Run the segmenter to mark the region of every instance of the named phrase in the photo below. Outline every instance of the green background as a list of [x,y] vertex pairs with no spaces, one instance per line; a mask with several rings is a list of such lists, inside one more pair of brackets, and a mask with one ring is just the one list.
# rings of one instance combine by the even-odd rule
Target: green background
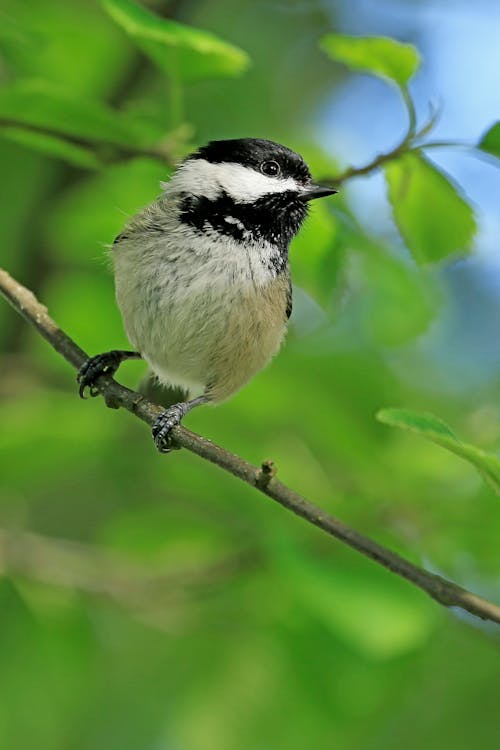
[[[79,401],[73,370],[4,303],[0,305],[0,746],[44,750],[302,750],[306,747],[374,750],[494,746],[498,736],[500,671],[498,629],[463,613],[444,610],[418,590],[292,516],[246,486],[185,451],[159,457],[144,426],[125,412],[106,410],[100,399]],[[296,303],[286,344],[272,365],[226,405],[193,411],[187,426],[255,463],[273,458],[281,480],[352,525],[415,562],[499,602],[499,498],[470,464],[420,437],[379,423],[376,412],[389,406],[439,414],[466,441],[494,454],[500,443],[500,370],[491,354],[498,340],[469,331],[440,352],[425,343],[451,318],[469,321],[468,314],[496,319],[498,302],[482,290],[477,263],[471,255],[472,214],[459,191],[415,152],[388,164],[388,196],[399,233],[373,231],[359,219],[347,180],[340,195],[317,206],[291,251]],[[344,96],[356,79],[320,49],[319,39],[340,28],[343,5],[214,0],[149,4],[158,13],[189,28],[154,26],[150,35],[117,21],[117,8],[134,18],[133,5],[115,0],[3,0],[0,12],[0,64],[1,264],[37,293],[58,323],[89,353],[128,346],[117,310],[106,249],[129,216],[155,197],[169,170],[158,158],[130,154],[158,144],[178,157],[208,139],[249,135],[272,138],[301,151],[318,177],[339,174],[346,160],[318,134],[327,101]],[[143,370],[140,363],[125,364],[118,380],[134,388]],[[355,103],[359,119],[376,120],[377,111]],[[500,153],[499,135],[492,132],[487,150]],[[190,27],[211,31],[214,37],[190,35]],[[387,144],[370,143],[373,157]]]

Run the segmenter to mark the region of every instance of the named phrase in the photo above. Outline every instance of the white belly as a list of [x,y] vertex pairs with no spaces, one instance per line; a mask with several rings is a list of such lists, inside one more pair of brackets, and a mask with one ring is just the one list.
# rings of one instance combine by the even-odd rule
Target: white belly
[[173,268],[171,258],[164,264],[141,263],[135,266],[132,275],[129,255],[120,249],[115,260],[116,293],[128,338],[149,364],[162,383],[182,387],[193,397],[205,392],[215,401],[224,400],[241,387],[272,358],[279,348],[286,330],[286,295],[288,284],[287,277],[269,278],[267,283],[260,279],[256,286],[255,278],[241,272],[240,263],[233,263],[226,256],[223,263],[215,257],[194,274],[181,273],[187,266],[177,262]]

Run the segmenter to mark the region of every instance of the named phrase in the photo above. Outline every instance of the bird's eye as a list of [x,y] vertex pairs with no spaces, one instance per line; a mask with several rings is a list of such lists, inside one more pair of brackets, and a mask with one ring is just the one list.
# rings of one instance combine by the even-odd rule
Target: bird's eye
[[268,176],[274,177],[280,174],[280,164],[273,160],[262,162],[260,169],[262,173]]

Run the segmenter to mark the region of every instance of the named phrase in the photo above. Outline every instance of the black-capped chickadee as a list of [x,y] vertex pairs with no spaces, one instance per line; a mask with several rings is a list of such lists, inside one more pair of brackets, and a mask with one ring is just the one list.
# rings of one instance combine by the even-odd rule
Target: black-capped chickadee
[[308,201],[335,193],[335,189],[313,183],[308,167],[300,155],[281,145],[264,139],[245,138],[210,142],[183,161],[164,188],[160,197],[130,220],[113,245],[113,258],[117,299],[128,338],[137,351],[114,350],[88,359],[77,375],[82,398],[87,386],[91,395],[98,395],[94,383],[101,373],[114,374],[124,359],[144,358],[162,386],[181,388],[187,397],[164,411],[153,424],[153,438],[158,449],[164,453],[171,449],[170,432],[195,405],[224,402],[268,363],[280,347],[293,306],[288,255],[289,244],[305,219]]

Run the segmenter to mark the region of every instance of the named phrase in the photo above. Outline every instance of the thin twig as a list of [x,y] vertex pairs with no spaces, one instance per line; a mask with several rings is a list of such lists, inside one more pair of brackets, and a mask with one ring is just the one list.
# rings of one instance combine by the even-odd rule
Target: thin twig
[[428,149],[449,148],[455,148],[474,149],[473,145],[462,142],[454,141],[433,141],[417,143],[403,139],[398,145],[388,152],[378,155],[371,161],[365,165],[360,167],[349,167],[343,172],[336,176],[323,176],[320,181],[338,186],[350,179],[361,176],[365,176],[375,171],[388,162],[399,158],[405,154]]
[[[274,475],[262,482],[262,469],[255,466],[183,427],[174,428],[173,437],[178,445],[185,448],[236,476],[295,514],[351,547],[424,591],[443,606],[461,608],[485,620],[489,620],[500,624],[500,606],[488,601],[442,577],[426,571],[360,533],[340,520],[330,515],[282,483]],[[88,356],[49,316],[46,309],[31,292],[16,281],[5,271],[0,268],[0,290],[6,298],[72,366],[78,369]],[[102,375],[96,383],[108,406],[115,408],[123,407],[148,424],[152,424],[163,408],[150,402],[138,393],[122,386],[107,375]]]
[[376,170],[388,162],[398,158],[410,150],[416,137],[415,133],[416,121],[415,111],[413,107],[412,101],[409,97],[404,99],[408,107],[409,121],[408,129],[400,141],[394,148],[387,152],[376,156],[372,161],[361,167],[349,167],[337,176],[325,176],[321,178],[321,182],[330,183],[339,186],[349,179],[360,176],[364,176]]
[[475,150],[475,145],[464,142],[456,141],[448,141],[445,140],[441,141],[432,141],[420,143],[414,143],[409,150],[411,151],[431,149],[450,148],[464,149]]
[[382,166],[387,162],[396,159],[408,150],[408,144],[404,140],[390,151],[382,154],[377,155],[374,159],[363,166],[359,167],[350,167],[338,175],[332,176],[322,176],[320,180],[322,183],[331,184],[338,187],[348,180],[355,177],[364,176],[376,170]]
[[113,141],[107,141],[101,138],[97,141],[81,136],[76,136],[56,129],[18,120],[11,118],[0,118],[0,135],[3,128],[8,131],[10,129],[23,130],[40,135],[63,140],[72,145],[87,149],[103,164],[109,164],[126,159],[136,157],[147,157],[156,159],[169,166],[174,166],[175,160],[172,155],[168,153],[168,149],[162,145],[147,147],[136,145],[119,144]]
[[153,599],[158,603],[160,598],[174,591],[209,585],[228,578],[234,573],[255,564],[259,560],[255,550],[243,552],[236,556],[221,558],[203,566],[164,567],[160,569],[128,558],[119,553],[76,541],[50,537],[23,530],[0,528],[0,575],[25,576],[41,582],[66,588],[76,589],[92,594],[107,596],[123,604],[143,606]]

